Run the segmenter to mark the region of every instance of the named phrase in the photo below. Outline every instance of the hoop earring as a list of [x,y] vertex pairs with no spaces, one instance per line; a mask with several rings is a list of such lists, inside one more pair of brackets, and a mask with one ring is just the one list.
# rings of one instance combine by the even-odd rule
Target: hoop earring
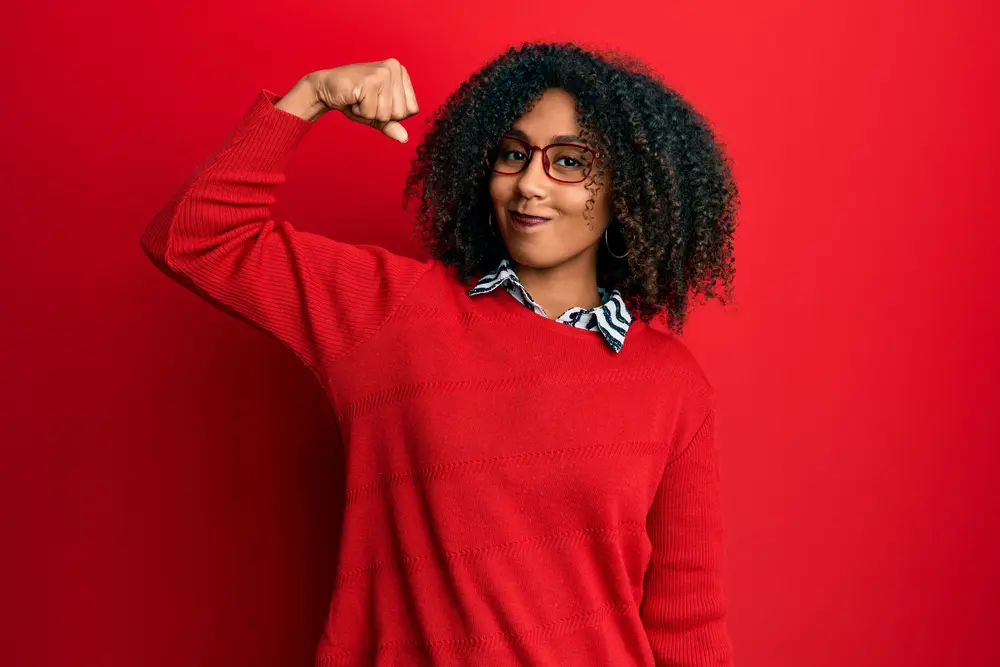
[[605,228],[604,236],[605,244],[609,254],[613,257],[617,259],[623,259],[629,255],[630,250],[626,250],[625,254],[616,254],[612,251],[608,242],[608,229],[610,228],[610,224],[609,226]]

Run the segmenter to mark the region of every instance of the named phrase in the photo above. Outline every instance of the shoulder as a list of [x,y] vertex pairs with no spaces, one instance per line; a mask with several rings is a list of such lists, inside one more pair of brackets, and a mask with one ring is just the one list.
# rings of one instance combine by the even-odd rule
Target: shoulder
[[457,274],[457,269],[434,258],[420,258],[413,260],[420,263],[424,268],[420,286],[426,290],[438,296],[453,294],[464,295],[474,285],[476,281],[460,281]]
[[715,388],[700,362],[687,343],[679,336],[671,331],[648,324],[639,324],[643,331],[642,353],[646,357],[645,361],[662,370],[663,382],[686,393],[688,399],[703,405],[707,411],[715,402]]
[[468,300],[467,292],[476,282],[460,281],[455,268],[434,258],[406,258],[412,265],[420,267],[420,275],[400,313],[411,316],[423,315],[439,317],[448,312],[460,312],[465,310],[465,304]]
[[[458,284],[455,269],[434,258],[401,252],[376,244],[363,244],[351,245],[334,242],[349,249],[349,252],[364,259],[383,279],[388,280],[395,276],[411,276],[416,282],[415,288],[436,291],[455,289]],[[325,243],[326,237],[321,237]]]

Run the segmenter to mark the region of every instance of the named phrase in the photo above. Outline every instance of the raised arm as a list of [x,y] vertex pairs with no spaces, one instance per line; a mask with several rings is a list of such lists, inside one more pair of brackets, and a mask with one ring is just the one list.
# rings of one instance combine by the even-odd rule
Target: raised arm
[[398,141],[406,141],[406,131],[399,122],[417,112],[416,100],[405,68],[393,60],[350,65],[307,75],[283,97],[263,90],[239,123],[158,212],[141,235],[141,246],[159,268],[209,301],[272,334],[287,345],[313,370],[348,353],[380,327],[428,268],[430,264],[396,255],[378,247],[349,245],[318,235],[295,230],[291,224],[272,219],[275,189],[285,180],[285,169],[291,155],[316,120],[331,109],[372,126]]

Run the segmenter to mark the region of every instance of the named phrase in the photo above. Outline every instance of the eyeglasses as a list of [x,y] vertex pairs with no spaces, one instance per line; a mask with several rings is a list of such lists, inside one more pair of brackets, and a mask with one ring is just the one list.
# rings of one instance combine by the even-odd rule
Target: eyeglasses
[[581,183],[590,176],[599,156],[595,150],[577,144],[563,143],[552,144],[544,147],[533,146],[517,137],[503,135],[499,146],[488,152],[485,165],[493,172],[502,175],[513,175],[521,172],[526,168],[536,150],[541,152],[544,171],[549,178],[561,183]]

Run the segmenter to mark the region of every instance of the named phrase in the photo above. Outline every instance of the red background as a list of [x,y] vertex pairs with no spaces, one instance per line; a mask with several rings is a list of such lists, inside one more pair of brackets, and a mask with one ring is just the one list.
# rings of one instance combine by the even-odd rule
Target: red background
[[[998,464],[996,258],[1000,236],[992,181],[997,169],[997,10],[986,3],[881,0],[813,4],[794,0],[666,2],[355,3],[210,0],[145,3],[32,1],[9,10],[2,24],[4,185],[0,350],[2,365],[2,602],[0,661],[4,666],[308,666],[331,592],[340,488],[336,440],[318,387],[283,347],[208,306],[155,271],[138,248],[139,231],[182,179],[240,118],[261,86],[283,92],[309,70],[394,56],[409,68],[423,111],[407,125],[417,140],[429,115],[465,77],[510,43],[547,38],[621,47],[653,64],[714,122],[734,157],[744,203],[737,247],[737,304],[696,310],[685,337],[719,390],[732,634],[741,667],[997,665]],[[332,115],[319,122],[295,159],[279,212],[302,228],[415,253],[398,194],[417,141],[403,146]]]

